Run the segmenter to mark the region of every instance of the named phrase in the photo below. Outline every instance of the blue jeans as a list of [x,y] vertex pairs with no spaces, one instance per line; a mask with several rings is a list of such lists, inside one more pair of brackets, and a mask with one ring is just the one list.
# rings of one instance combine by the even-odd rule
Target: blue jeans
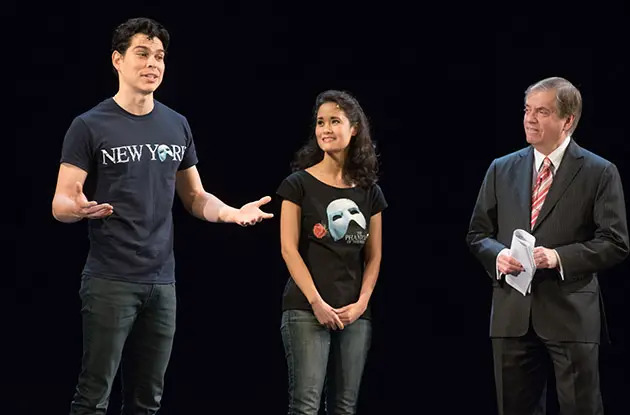
[[371,340],[371,321],[364,319],[359,319],[342,330],[329,330],[320,324],[312,312],[301,310],[285,310],[282,315],[281,330],[288,368],[289,402],[288,415],[317,415],[319,408],[323,389],[325,384],[326,401],[325,405],[326,413],[332,415],[346,415],[355,414],[362,375]]
[[176,302],[175,284],[140,284],[89,277],[82,279],[80,291],[82,305],[83,349],[82,366],[71,407],[71,415],[85,415],[106,414],[113,381],[120,365],[123,391],[122,396],[123,404],[122,413],[126,415],[156,414],[160,407],[164,378],[171,352],[175,328]]

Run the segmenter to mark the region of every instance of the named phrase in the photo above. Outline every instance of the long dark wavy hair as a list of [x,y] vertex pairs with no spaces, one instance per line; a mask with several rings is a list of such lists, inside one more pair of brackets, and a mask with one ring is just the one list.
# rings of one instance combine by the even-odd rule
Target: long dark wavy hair
[[351,124],[357,128],[357,133],[351,139],[343,168],[342,174],[345,181],[367,189],[378,181],[378,159],[374,143],[371,138],[369,122],[362,108],[356,99],[349,92],[334,90],[328,90],[319,94],[316,99],[313,114],[313,124],[312,133],[306,144],[297,152],[294,160],[291,165],[293,171],[301,170],[312,166],[323,160],[325,152],[319,147],[315,133],[315,127],[317,120],[317,113],[321,105],[328,103],[333,103],[337,104],[349,120]]

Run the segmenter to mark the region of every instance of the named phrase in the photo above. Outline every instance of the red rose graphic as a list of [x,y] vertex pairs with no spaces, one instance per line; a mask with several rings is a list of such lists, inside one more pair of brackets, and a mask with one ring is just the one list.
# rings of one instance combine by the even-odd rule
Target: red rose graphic
[[325,227],[320,223],[318,223],[314,225],[313,232],[316,238],[317,237],[319,239],[323,238],[326,235],[327,231]]

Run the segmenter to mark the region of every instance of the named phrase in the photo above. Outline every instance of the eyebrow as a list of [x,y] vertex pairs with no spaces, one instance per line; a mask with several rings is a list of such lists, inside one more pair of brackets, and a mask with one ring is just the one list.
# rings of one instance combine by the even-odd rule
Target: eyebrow
[[[145,46],[139,45],[138,45],[134,47],[134,50],[140,49],[144,49],[145,50],[150,51],[151,49]],[[158,49],[154,52],[159,53],[164,53],[166,52],[162,49]]]
[[[552,111],[551,110],[551,108],[544,106],[541,106],[537,107],[533,107],[536,109],[544,109]],[[532,106],[528,104],[525,104],[525,107],[529,107],[531,108]]]

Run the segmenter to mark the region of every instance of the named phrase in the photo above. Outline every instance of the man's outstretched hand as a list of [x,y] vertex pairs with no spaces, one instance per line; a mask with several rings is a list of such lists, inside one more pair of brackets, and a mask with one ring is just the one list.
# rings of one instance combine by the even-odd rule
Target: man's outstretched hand
[[83,192],[81,183],[77,182],[75,186],[75,192],[74,199],[76,207],[75,216],[80,218],[97,219],[101,219],[109,216],[113,213],[113,209],[112,205],[105,203],[99,204],[95,201],[88,201],[86,196]]
[[272,197],[266,196],[258,200],[245,204],[234,214],[234,222],[245,227],[245,226],[254,225],[260,222],[264,219],[268,219],[273,218],[274,214],[263,212],[260,208],[261,206],[270,202]]

